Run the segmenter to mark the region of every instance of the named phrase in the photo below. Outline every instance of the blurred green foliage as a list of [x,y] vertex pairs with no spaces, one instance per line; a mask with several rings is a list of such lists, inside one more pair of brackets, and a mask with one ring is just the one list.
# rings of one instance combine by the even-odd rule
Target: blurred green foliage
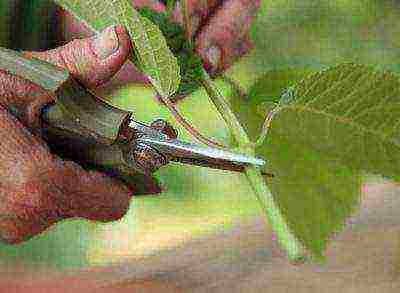
[[57,35],[58,30],[57,25],[57,18],[56,7],[52,0],[8,0],[0,2],[0,41],[1,45],[13,48],[27,50],[42,50],[56,46],[57,41],[60,39]]
[[[61,268],[85,267],[95,264],[106,264],[123,259],[153,253],[165,247],[165,242],[169,242],[172,247],[178,244],[180,239],[201,237],[205,234],[228,228],[238,221],[242,221],[261,214],[257,203],[246,180],[242,175],[200,168],[172,165],[161,170],[158,175],[168,190],[160,196],[135,198],[127,215],[122,221],[108,224],[97,224],[79,220],[67,221],[25,244],[15,247],[0,246],[0,262],[2,270],[12,269],[12,264],[22,264],[36,268],[39,264]],[[294,68],[316,70],[347,61],[353,61],[391,70],[400,74],[400,20],[400,4],[395,1],[365,0],[263,0],[259,16],[252,30],[252,36],[256,45],[255,50],[231,68],[228,74],[247,89],[259,78],[271,70]],[[0,6],[0,43],[14,48],[29,49],[41,49],[55,46],[58,36],[56,27],[54,6],[47,0],[1,1]],[[199,128],[206,134],[227,143],[231,140],[222,121],[202,91],[198,91],[179,105],[181,111]],[[147,121],[160,117],[173,121],[167,111],[154,100],[152,91],[141,86],[129,85],[111,93],[114,104],[134,111],[137,119]],[[230,96],[232,90],[220,80],[218,84],[226,95]],[[181,133],[181,138],[189,138],[186,133]]]
[[400,56],[400,37],[398,33],[400,26],[400,5],[398,1],[360,0],[323,0],[319,1],[307,0],[291,0],[287,1],[275,0],[264,0],[262,8],[257,22],[253,29],[252,35],[256,42],[256,50],[248,61],[257,72],[264,72],[270,68],[294,67],[324,67],[329,66],[347,61],[351,61],[378,66],[396,71],[400,70],[398,60]]

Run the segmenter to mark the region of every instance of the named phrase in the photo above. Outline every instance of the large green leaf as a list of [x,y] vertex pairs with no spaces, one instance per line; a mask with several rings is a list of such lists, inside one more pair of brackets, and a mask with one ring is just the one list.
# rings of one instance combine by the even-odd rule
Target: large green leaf
[[276,116],[272,123],[272,127],[280,136],[288,139],[292,142],[303,142],[310,148],[322,155],[333,160],[337,160],[351,168],[380,174],[395,180],[400,180],[400,142],[399,138],[400,114],[400,83],[396,76],[388,72],[378,72],[366,66],[354,64],[343,64],[311,76],[303,80],[286,93],[282,102],[282,109]]
[[179,87],[180,79],[180,72],[177,60],[169,49],[165,39],[159,28],[148,19],[140,15],[134,8],[131,0],[54,0],[59,4],[70,12],[94,31],[98,32],[111,25],[122,24],[127,28],[132,40],[135,53],[136,63],[148,77],[159,94],[164,97],[168,97],[174,94]]
[[[314,72],[310,70],[300,68],[302,69],[286,69],[269,71],[258,78],[250,88],[247,95],[243,96],[236,92],[231,95],[230,102],[232,108],[251,139],[255,141],[259,135],[265,118],[265,104],[272,106],[279,101],[282,94],[286,89],[307,76]],[[256,110],[265,102],[262,112]]]
[[[359,202],[361,185],[360,173],[345,166],[338,161],[326,158],[314,150],[296,135],[294,130],[290,137],[281,130],[298,126],[285,123],[288,121],[279,121],[279,115],[277,115],[266,141],[256,151],[257,155],[267,160],[266,172],[272,173],[275,177],[266,179],[279,212],[283,217],[291,232],[319,260],[323,259],[324,251],[330,237],[334,232],[338,232],[342,229],[346,219],[356,208]],[[301,69],[289,69],[267,72],[252,85],[246,100],[237,95],[230,101],[241,122],[254,139],[259,135],[266,113],[274,108],[280,101],[282,96],[290,96],[285,94],[287,90],[311,75],[312,71]]]
[[267,171],[274,174],[274,178],[268,178],[267,182],[280,212],[286,220],[289,229],[318,260],[323,260],[325,247],[333,233],[340,232],[343,228],[347,217],[353,213],[359,204],[361,191],[361,178],[360,174],[344,166],[337,161],[324,158],[304,144],[299,142],[295,143],[281,136],[274,128],[269,135],[268,141],[256,150],[258,155],[268,159]]
[[[334,232],[340,231],[346,218],[350,216],[359,201],[360,191],[360,175],[362,171],[375,172],[394,179],[399,179],[399,160],[400,156],[397,129],[399,124],[398,117],[400,113],[399,100],[399,82],[397,77],[387,72],[378,72],[366,66],[347,63],[309,76],[293,86],[281,95],[280,104],[281,109],[274,117],[266,142],[257,150],[257,154],[268,159],[268,171],[274,173],[275,177],[268,182],[278,206],[287,220],[289,227],[298,239],[317,256],[321,256],[329,238]],[[264,115],[271,110],[271,103],[267,101],[262,107],[258,106],[258,113]]]
[[289,87],[295,84],[306,77],[316,72],[310,69],[300,68],[293,68],[289,69],[273,70],[266,73],[256,80],[254,84],[251,87],[248,94],[250,101],[254,104],[258,104],[262,102],[268,101],[275,102],[279,102],[280,97],[285,90]]

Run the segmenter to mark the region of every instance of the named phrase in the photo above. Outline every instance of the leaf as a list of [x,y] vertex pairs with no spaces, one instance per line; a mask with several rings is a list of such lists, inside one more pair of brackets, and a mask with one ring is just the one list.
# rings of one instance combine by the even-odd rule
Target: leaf
[[298,69],[292,69],[276,70],[270,71],[265,74],[259,78],[257,80],[252,86],[249,91],[249,95],[250,101],[254,104],[259,104],[262,102],[269,101],[277,103],[280,99],[281,94],[289,87],[296,84],[296,83],[314,72],[310,69],[300,68]]
[[324,251],[329,240],[333,233],[341,231],[344,227],[345,219],[354,212],[359,205],[361,190],[361,178],[360,174],[342,165],[337,161],[324,158],[304,144],[290,141],[283,137],[273,127],[268,140],[262,147],[257,148],[257,155],[267,159],[267,172],[274,174],[273,178],[266,179],[280,212],[286,220],[289,229],[312,254],[319,261],[324,261]]
[[171,21],[167,15],[155,11],[147,7],[139,9],[139,13],[143,16],[149,19],[158,26],[165,37],[169,47],[178,60],[179,68],[180,66],[181,81],[175,97],[178,98],[186,96],[192,93],[200,87],[198,80],[200,73],[199,73],[203,66],[203,63],[201,59],[194,51],[190,44],[186,39],[184,28],[180,25]]
[[[400,112],[399,101],[399,82],[397,77],[387,72],[378,72],[366,66],[348,63],[312,75],[286,90],[281,96],[280,103],[281,109],[275,116],[266,142],[257,150],[257,154],[267,159],[270,164],[267,170],[276,176],[268,182],[281,211],[286,217],[290,228],[299,240],[318,257],[322,256],[330,236],[342,229],[345,220],[355,209],[359,201],[360,193],[360,174],[364,171],[376,173],[395,179],[399,178],[399,162],[400,154],[397,128],[400,123],[398,119]],[[264,104],[264,114],[270,109],[270,104]]]
[[[231,106],[243,126],[252,140],[255,141],[259,136],[265,117],[265,108],[267,104],[272,106],[279,102],[281,94],[290,86],[301,80],[303,78],[312,73],[312,70],[302,69],[287,69],[283,70],[276,70],[270,71],[260,77],[256,81],[251,87],[246,97],[241,96],[237,93],[234,94],[230,100]],[[257,108],[263,104],[262,111]]]
[[379,72],[367,66],[354,64],[343,64],[333,68],[313,75],[305,79],[289,90],[285,97],[292,97],[282,103],[282,109],[276,116],[272,123],[272,127],[280,136],[288,139],[292,142],[302,142],[321,155],[332,160],[337,160],[350,168],[380,174],[395,180],[400,180],[400,142],[399,138],[400,114],[400,84],[398,78],[389,72]]
[[[348,216],[355,212],[360,200],[361,180],[360,173],[346,166],[333,158],[326,158],[307,144],[307,140],[300,139],[297,131],[298,121],[280,120],[281,115],[286,111],[283,110],[276,115],[266,141],[262,146],[256,149],[256,154],[267,161],[265,171],[274,174],[274,178],[265,178],[271,191],[277,207],[287,223],[289,229],[300,242],[319,260],[324,260],[324,251],[332,234],[341,231]],[[252,130],[253,137],[257,137],[259,133],[266,114],[275,107],[277,103],[282,102],[282,96],[289,102],[293,92],[286,90],[296,86],[296,82],[307,79],[311,72],[307,70],[280,70],[267,73],[254,84],[250,90],[248,100],[243,100],[236,96],[232,103],[242,122],[247,128]],[[308,137],[313,135],[312,131],[308,129]],[[284,131],[290,128],[290,134]],[[314,127],[319,127],[318,122]]]
[[178,62],[168,47],[166,41],[158,27],[148,19],[140,15],[134,8],[131,0],[111,0],[107,1],[101,0],[56,0],[54,1],[70,12],[95,32],[99,32],[111,25],[122,24],[127,28],[132,40],[135,53],[135,62],[148,77],[158,93],[164,97],[168,97],[174,94],[178,88],[180,81],[180,74]]

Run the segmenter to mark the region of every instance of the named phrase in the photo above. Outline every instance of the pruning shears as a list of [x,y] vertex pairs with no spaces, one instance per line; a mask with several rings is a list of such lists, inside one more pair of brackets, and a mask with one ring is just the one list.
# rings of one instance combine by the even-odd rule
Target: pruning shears
[[115,107],[98,98],[87,88],[71,76],[68,71],[52,64],[35,58],[28,58],[19,52],[0,47],[0,69],[9,73],[25,79],[54,94],[56,101],[44,107],[41,114],[42,132],[45,139],[54,150],[61,151],[63,156],[78,162],[86,166],[92,166],[109,174],[124,178],[128,176],[134,176],[136,181],[139,177],[151,177],[153,172],[173,161],[181,163],[234,171],[243,171],[245,166],[252,165],[262,166],[266,163],[259,158],[216,148],[202,146],[177,139],[177,131],[164,120],[158,119],[149,125],[133,119],[133,113]]

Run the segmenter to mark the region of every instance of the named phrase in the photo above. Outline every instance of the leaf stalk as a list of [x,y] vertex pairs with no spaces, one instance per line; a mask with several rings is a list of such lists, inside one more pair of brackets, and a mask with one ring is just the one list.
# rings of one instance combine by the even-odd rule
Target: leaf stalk
[[266,139],[273,119],[274,117],[282,108],[280,105],[278,105],[272,109],[268,114],[266,117],[262,127],[260,135],[256,142],[256,147],[258,147],[262,145]]

